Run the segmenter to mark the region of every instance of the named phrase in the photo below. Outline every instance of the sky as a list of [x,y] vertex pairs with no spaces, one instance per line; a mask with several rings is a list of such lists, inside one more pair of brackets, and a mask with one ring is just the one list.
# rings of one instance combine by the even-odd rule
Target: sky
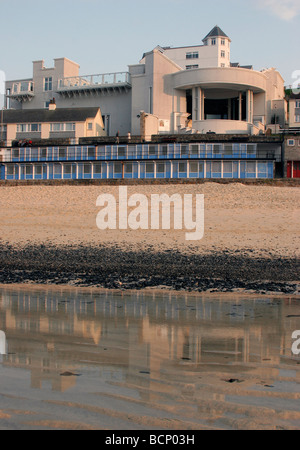
[[32,77],[32,60],[45,60],[45,67],[53,67],[53,58],[66,57],[80,64],[80,75],[127,71],[128,65],[138,63],[144,52],[149,51],[158,45],[165,46],[186,46],[202,44],[202,40],[216,24],[232,39],[231,60],[246,65],[252,64],[256,70],[271,67],[277,68],[285,79],[286,85],[291,85],[295,80],[295,71],[300,71],[300,0],[148,0],[50,0],[0,0],[1,33],[0,60],[0,79],[19,79]]

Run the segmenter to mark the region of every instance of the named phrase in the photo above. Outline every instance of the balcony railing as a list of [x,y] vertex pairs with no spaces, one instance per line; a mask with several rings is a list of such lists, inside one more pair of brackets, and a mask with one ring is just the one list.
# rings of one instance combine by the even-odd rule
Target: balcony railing
[[25,81],[27,82],[18,82],[13,84],[10,96],[17,95],[34,95],[34,82],[30,81],[29,82]]
[[13,83],[11,91],[8,97],[15,99],[21,102],[28,101],[30,101],[34,96],[34,82],[32,81],[21,81],[23,82],[19,82]]
[[58,81],[58,92],[69,91],[76,91],[94,89],[116,88],[121,87],[131,87],[131,83],[130,74],[127,72],[120,72],[114,73],[99,74],[76,77],[63,78]]

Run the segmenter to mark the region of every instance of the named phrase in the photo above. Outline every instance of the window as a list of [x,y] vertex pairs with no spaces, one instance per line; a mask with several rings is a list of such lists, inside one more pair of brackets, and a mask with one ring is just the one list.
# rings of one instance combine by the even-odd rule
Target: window
[[198,162],[190,162],[190,172],[193,173],[198,173]]
[[47,77],[45,78],[44,79],[44,91],[52,91],[52,77]]
[[125,157],[125,147],[119,147],[118,150],[118,157]]
[[186,70],[196,69],[199,68],[199,65],[187,65],[186,68]]
[[223,165],[223,172],[226,174],[232,174],[232,163],[230,162],[224,162]]
[[253,144],[249,144],[247,148],[247,151],[248,155],[256,155],[256,146]]
[[23,132],[27,132],[27,125],[25,124],[18,124],[17,127],[17,132],[21,133]]
[[122,164],[120,163],[115,163],[114,166],[114,173],[117,174],[122,174]]
[[125,173],[128,174],[132,174],[133,168],[133,167],[132,163],[126,163],[125,166]]
[[220,155],[221,153],[221,148],[222,148],[220,144],[215,144],[213,150],[213,154],[216,155]]
[[295,115],[295,122],[300,123],[300,115]]
[[64,148],[59,148],[59,158],[66,158],[66,149]]
[[225,68],[225,64],[223,62],[221,65],[222,68]]
[[181,156],[188,156],[189,152],[189,148],[188,145],[182,145],[181,148]]
[[93,147],[88,147],[88,157],[91,158],[95,158],[96,153],[96,149]]
[[64,130],[62,131],[75,131],[75,123],[67,123],[65,124],[61,124],[64,126]]
[[255,174],[256,172],[256,163],[252,162],[248,162],[247,165],[247,173],[250,174]]
[[191,145],[191,155],[195,155],[193,156],[197,155],[198,157],[198,145]]
[[233,150],[232,145],[228,144],[225,144],[224,149],[224,155],[227,156],[232,156],[233,154]]
[[197,52],[189,52],[187,53],[186,54],[186,59],[198,59],[199,57],[199,53]]
[[154,173],[154,163],[146,163],[146,173],[148,174],[152,173],[150,174]]
[[221,51],[221,57],[224,58],[225,58],[225,51]]
[[42,148],[40,151],[40,157],[42,158],[46,158],[47,156],[47,150],[46,148]]
[[102,172],[102,165],[100,164],[94,164],[94,174],[100,175]]
[[157,166],[157,173],[163,174],[165,171],[165,164],[163,163],[158,163]]
[[61,125],[63,124],[55,123],[53,124],[51,124],[50,127],[50,131],[53,132],[57,132],[64,131],[61,129]]
[[50,132],[58,132],[71,131],[75,131],[75,123],[52,123],[50,126]]
[[15,166],[11,165],[9,166],[7,166],[7,176],[13,176],[15,173]]
[[90,121],[87,125],[88,130],[93,130],[93,123],[91,122]]
[[214,47],[216,44],[216,39],[212,39],[211,42],[211,43]]
[[45,102],[44,103],[44,108],[47,109],[49,108],[50,102],[51,101],[47,101]]
[[186,173],[187,171],[187,164],[185,163],[179,163],[179,173]]
[[152,145],[150,145],[149,148],[149,156],[156,156],[156,147]]
[[55,164],[54,167],[54,175],[61,176],[61,174],[62,166],[59,164]]
[[224,46],[225,46],[225,39],[221,39],[221,45]]
[[71,164],[68,164],[64,165],[64,174],[67,175],[71,175],[72,171],[72,166]]
[[84,175],[89,175],[91,172],[91,165],[89,164],[84,164]]
[[300,101],[296,101],[295,103],[295,107],[298,108],[300,108]]
[[30,131],[33,132],[41,132],[41,124],[31,124],[30,127]]
[[221,162],[213,162],[212,165],[212,172],[215,174],[221,174]]
[[295,141],[293,139],[289,139],[288,142],[288,146],[295,146]]
[[19,158],[20,153],[19,149],[13,149],[12,153],[12,157],[15,158]]
[[40,176],[42,175],[42,165],[36,165],[35,168],[35,175]]
[[33,166],[29,165],[28,165],[26,166],[25,167],[25,174],[30,176],[31,174],[32,176],[33,170]]
[[161,148],[161,155],[163,156],[167,156],[168,154],[168,147],[167,145],[163,145]]

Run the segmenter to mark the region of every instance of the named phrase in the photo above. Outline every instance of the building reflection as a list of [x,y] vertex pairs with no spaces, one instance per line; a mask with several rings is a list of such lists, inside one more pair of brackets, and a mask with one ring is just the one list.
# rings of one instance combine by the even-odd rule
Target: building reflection
[[[135,293],[131,295],[113,294],[109,292],[100,293],[71,290],[14,290],[5,288],[0,291],[0,328],[6,336],[7,353],[2,360],[4,366],[31,370],[31,388],[41,389],[44,383],[50,383],[53,390],[64,391],[76,385],[81,368],[86,366],[97,367],[101,378],[105,381],[134,385],[140,389],[140,397],[148,400],[158,386],[161,390],[163,381],[166,390],[171,389],[168,385],[169,372],[180,374],[181,380],[187,380],[182,393],[187,396],[195,394],[195,386],[188,384],[189,374],[196,371],[215,370],[231,373],[232,364],[243,366],[243,370],[256,371],[257,375],[262,367],[251,363],[261,363],[264,367],[264,378],[266,374],[265,368],[269,366],[269,376],[277,376],[281,359],[288,361],[291,355],[291,329],[298,328],[293,324],[292,311],[297,305],[295,300],[238,298],[234,300],[169,294]],[[197,393],[217,400],[219,394]]]

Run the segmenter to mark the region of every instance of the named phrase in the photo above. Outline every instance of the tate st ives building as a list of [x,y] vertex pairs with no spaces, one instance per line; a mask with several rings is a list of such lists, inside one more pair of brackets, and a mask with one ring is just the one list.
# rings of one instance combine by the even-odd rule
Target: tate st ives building
[[285,127],[287,108],[284,89],[284,81],[279,72],[273,68],[257,71],[250,67],[231,62],[231,40],[217,25],[204,37],[202,45],[175,48],[158,46],[151,51],[145,53],[138,64],[128,66],[128,72],[96,74],[83,76],[79,74],[80,65],[65,58],[54,59],[54,67],[46,68],[43,61],[33,61],[33,78],[6,81],[6,109],[47,109],[54,98],[57,109],[82,108],[96,107],[100,109],[105,132],[108,136],[125,135],[129,132],[133,135],[141,135],[141,113],[144,113],[142,131],[146,138],[158,134],[190,133],[245,134],[255,135],[264,133],[276,114],[278,127]]
[[53,68],[46,68],[43,61],[33,61],[33,78],[6,81],[6,109],[2,111],[1,126],[1,139],[4,143],[2,153],[1,180],[137,179],[223,178],[242,179],[270,178],[283,175],[284,145],[282,139],[267,134],[286,128],[288,101],[285,97],[284,80],[275,68],[254,71],[252,67],[230,62],[231,39],[216,25],[205,37],[202,45],[175,48],[158,46],[150,52],[145,52],[138,64],[130,65],[127,72],[96,74],[83,76],[79,74],[79,65],[66,58],[55,59]]

